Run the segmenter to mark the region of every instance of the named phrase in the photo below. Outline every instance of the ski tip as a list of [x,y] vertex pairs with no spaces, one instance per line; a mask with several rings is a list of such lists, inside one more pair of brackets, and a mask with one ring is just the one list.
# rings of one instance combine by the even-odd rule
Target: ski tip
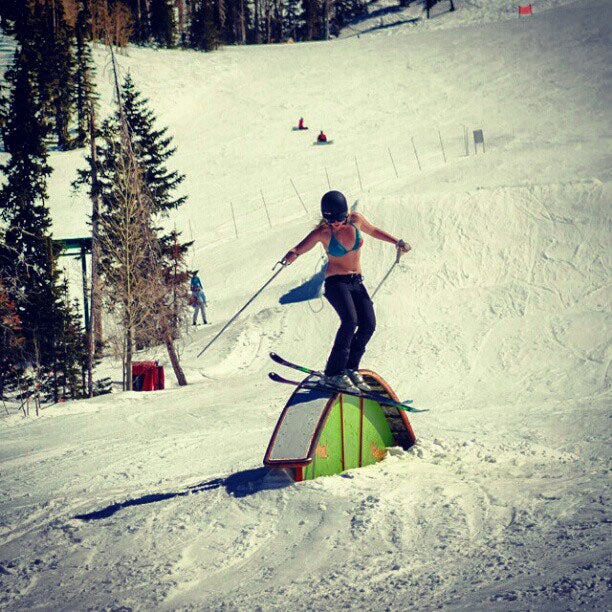
[[429,412],[429,409],[420,409],[410,406],[405,406],[404,408],[400,407],[399,408],[412,413],[420,413]]

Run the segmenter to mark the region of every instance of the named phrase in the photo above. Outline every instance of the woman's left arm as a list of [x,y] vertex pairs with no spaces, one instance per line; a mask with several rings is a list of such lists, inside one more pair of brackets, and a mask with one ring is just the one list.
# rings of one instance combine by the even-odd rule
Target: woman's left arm
[[373,237],[373,238],[388,242],[394,245],[404,253],[406,253],[411,250],[411,246],[403,240],[396,238],[387,232],[373,225],[367,221],[362,214],[353,212],[353,219],[357,222],[357,226],[366,234]]

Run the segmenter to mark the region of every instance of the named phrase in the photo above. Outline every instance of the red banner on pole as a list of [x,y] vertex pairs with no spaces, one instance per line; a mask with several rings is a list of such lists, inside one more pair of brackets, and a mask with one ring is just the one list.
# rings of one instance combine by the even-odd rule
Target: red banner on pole
[[532,15],[532,5],[530,4],[528,5],[519,5],[518,9],[519,15]]

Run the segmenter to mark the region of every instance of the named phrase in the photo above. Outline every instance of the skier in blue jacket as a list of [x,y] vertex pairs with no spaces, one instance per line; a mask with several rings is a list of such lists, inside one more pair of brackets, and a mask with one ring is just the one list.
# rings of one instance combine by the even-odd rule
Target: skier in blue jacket
[[197,270],[193,272],[191,280],[191,302],[194,306],[193,319],[193,326],[197,325],[197,321],[198,313],[201,313],[203,323],[206,324],[208,323],[206,318],[205,307],[207,304],[201,281],[198,275],[198,271]]

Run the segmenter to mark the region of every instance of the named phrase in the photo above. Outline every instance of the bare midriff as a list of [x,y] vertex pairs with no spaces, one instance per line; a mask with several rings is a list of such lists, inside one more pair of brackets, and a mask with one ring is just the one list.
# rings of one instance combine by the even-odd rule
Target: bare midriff
[[326,272],[326,278],[333,275],[350,274],[361,274],[360,257],[360,250],[349,253],[341,257],[335,257],[328,254],[329,263]]

